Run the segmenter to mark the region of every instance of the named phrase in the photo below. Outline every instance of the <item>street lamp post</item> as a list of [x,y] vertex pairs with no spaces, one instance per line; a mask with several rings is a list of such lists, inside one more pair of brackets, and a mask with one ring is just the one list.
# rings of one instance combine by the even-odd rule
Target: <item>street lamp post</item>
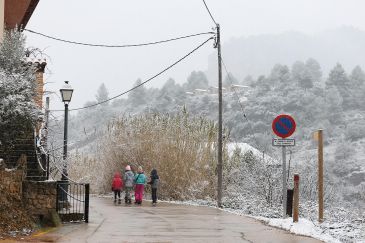
[[68,188],[67,184],[68,180],[67,163],[67,148],[68,128],[68,105],[71,100],[72,96],[73,90],[70,84],[69,85],[69,81],[65,81],[65,82],[64,86],[60,89],[61,96],[65,106],[64,123],[64,131],[63,152],[63,168],[62,175],[61,179],[64,185],[63,188],[66,192],[60,194],[64,195],[61,197],[66,201],[65,199],[67,198],[65,194],[66,193]]

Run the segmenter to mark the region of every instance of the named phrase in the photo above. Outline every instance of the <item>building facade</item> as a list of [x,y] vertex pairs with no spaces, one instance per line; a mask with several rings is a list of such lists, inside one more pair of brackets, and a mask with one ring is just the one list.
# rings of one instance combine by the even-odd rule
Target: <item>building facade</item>
[[0,0],[0,36],[1,40],[5,29],[13,29],[17,27],[21,29],[26,27],[26,26],[36,7],[39,1],[40,0]]

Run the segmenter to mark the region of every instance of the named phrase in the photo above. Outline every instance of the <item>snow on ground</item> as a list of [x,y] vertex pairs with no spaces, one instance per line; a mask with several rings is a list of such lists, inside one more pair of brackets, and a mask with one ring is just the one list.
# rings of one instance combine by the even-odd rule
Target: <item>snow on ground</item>
[[[224,208],[220,210],[238,215],[249,217],[259,220],[271,226],[283,229],[295,234],[312,237],[329,243],[350,242],[365,243],[365,238],[361,239],[353,238],[353,241],[348,238],[355,235],[359,229],[355,229],[351,224],[349,227],[345,227],[341,226],[341,223],[336,224],[332,224],[325,222],[321,224],[311,220],[303,218],[299,218],[299,222],[293,224],[292,218],[280,219],[282,218],[272,218],[257,216],[249,215],[241,209]],[[216,202],[209,200],[191,200],[187,201],[166,201],[166,202],[178,204],[197,206],[205,206],[212,207],[216,208]]]
[[[263,156],[263,153],[254,147],[246,143],[229,143],[227,144],[228,152],[229,156],[232,156],[236,148],[240,149],[243,154],[247,152],[251,151],[255,157],[260,158],[264,157]],[[281,164],[281,162],[274,159],[266,154],[265,155],[265,161],[271,164]]]
[[314,224],[312,221],[302,218],[296,223],[293,222],[292,218],[280,219],[276,218],[272,218],[254,217],[255,218],[268,224],[268,225],[280,228],[287,230],[292,233],[300,235],[308,236],[328,242],[335,243],[340,242],[342,242],[332,237],[331,235],[323,233],[321,228]]
[[[361,226],[361,222],[357,225],[350,223],[343,222],[333,223],[325,221],[321,224],[314,220],[303,218],[299,218],[299,222],[293,223],[291,216],[285,219],[279,218],[273,218],[253,215],[254,214],[248,214],[244,209],[222,208],[223,211],[242,216],[250,217],[256,219],[274,227],[286,230],[294,234],[312,237],[329,243],[350,242],[365,243],[365,237],[360,231],[365,230]],[[207,200],[197,199],[198,200],[174,201],[161,201],[163,202],[186,205],[197,206],[203,206],[217,208],[216,202],[208,199]],[[111,193],[101,195],[99,194],[94,194],[94,196],[109,198],[113,198],[113,194]],[[150,199],[150,195],[145,195],[145,198]],[[362,234],[362,238],[358,237]]]

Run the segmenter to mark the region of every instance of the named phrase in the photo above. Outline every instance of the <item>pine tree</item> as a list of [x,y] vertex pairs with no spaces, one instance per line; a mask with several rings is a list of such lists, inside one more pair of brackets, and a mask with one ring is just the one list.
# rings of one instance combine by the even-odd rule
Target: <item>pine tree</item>
[[279,91],[284,93],[282,94],[286,94],[290,88],[290,86],[294,86],[291,80],[291,76],[289,68],[286,65],[276,64],[273,68],[270,75],[269,79],[270,81],[270,85],[273,86],[273,89]]
[[133,86],[134,87],[138,86],[140,87],[137,88],[130,92],[128,97],[129,103],[133,106],[139,106],[146,103],[146,98],[147,100],[146,93],[147,93],[146,89],[143,85],[141,86],[140,86],[142,82],[141,79],[137,79]]
[[294,83],[295,81],[301,88],[305,89],[305,90],[313,87],[313,81],[310,72],[307,67],[303,62],[298,61],[293,64],[291,72]]
[[340,94],[343,99],[343,107],[347,109],[351,107],[352,103],[349,91],[349,88],[350,84],[349,79],[344,69],[341,64],[337,63],[335,67],[330,71],[329,76],[326,83],[326,88],[327,90],[333,87],[337,88]]
[[352,71],[350,77],[350,83],[354,86],[360,87],[364,85],[365,83],[365,73],[361,68],[360,66],[356,66]]
[[9,31],[4,33],[3,41],[0,45],[0,141],[2,145],[6,147],[11,145],[15,140],[27,132],[32,129],[38,119],[40,112],[34,101],[36,92],[35,71],[33,67],[25,62],[25,39],[23,34],[14,30],[15,31]]
[[322,79],[322,73],[320,65],[315,59],[311,58],[310,58],[306,61],[305,66],[311,79],[311,81],[314,85],[319,86],[320,86]]
[[200,71],[193,71],[189,76],[186,83],[183,86],[183,88],[187,91],[193,91],[196,89],[204,89],[208,87],[208,80],[204,72]]
[[238,84],[239,84],[239,81],[230,73],[228,73],[225,77],[223,81],[223,87],[227,88],[231,86],[231,85]]
[[[109,99],[109,93],[104,83],[102,83],[99,87],[97,91],[96,97],[96,101],[99,103],[105,101]],[[106,105],[109,104],[107,103],[109,102],[106,102],[102,104]]]
[[331,86],[335,86],[339,88],[340,90],[345,89],[346,89],[347,86],[348,88],[349,80],[345,71],[341,64],[337,63],[335,67],[330,71],[329,76],[327,80],[326,85],[327,87]]
[[351,95],[353,98],[353,103],[354,107],[358,108],[362,108],[364,107],[365,97],[365,73],[361,68],[360,66],[356,66],[353,70],[349,78],[350,78],[350,91]]

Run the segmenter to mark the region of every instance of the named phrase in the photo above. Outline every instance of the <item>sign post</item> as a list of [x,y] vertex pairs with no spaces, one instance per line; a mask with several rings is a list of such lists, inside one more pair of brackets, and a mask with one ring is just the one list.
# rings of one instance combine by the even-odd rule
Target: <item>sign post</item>
[[282,146],[282,186],[283,204],[283,218],[286,218],[287,206],[287,185],[286,168],[286,146]]
[[281,139],[273,139],[273,146],[281,146],[282,148],[282,178],[283,186],[282,190],[283,196],[283,218],[286,218],[286,212],[287,190],[287,186],[286,163],[286,146],[294,146],[295,144],[295,140],[293,139],[284,139],[291,136],[294,132],[296,128],[296,124],[294,119],[291,116],[283,114],[278,116],[273,120],[272,125],[272,129],[273,131],[277,136],[283,138]]

